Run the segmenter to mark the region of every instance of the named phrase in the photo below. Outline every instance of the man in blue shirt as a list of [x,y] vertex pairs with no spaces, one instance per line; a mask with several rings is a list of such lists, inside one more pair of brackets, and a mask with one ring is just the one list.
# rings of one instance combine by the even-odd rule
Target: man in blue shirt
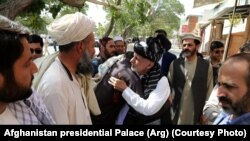
[[245,53],[241,53],[232,56],[224,62],[219,71],[218,78],[218,89],[217,96],[219,100],[219,104],[220,104],[223,110],[217,118],[213,124],[216,125],[249,125],[250,123],[250,68],[250,55]]

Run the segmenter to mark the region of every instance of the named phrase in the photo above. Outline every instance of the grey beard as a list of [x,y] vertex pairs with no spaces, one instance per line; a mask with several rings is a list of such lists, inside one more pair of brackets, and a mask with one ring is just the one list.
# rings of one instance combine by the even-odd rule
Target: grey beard
[[191,52],[189,51],[184,51],[183,50],[182,55],[183,58],[191,56]]
[[86,51],[88,50],[85,50],[81,58],[80,59],[80,60],[77,66],[77,71],[82,74],[85,75],[89,74],[91,75],[93,71],[92,65],[91,58],[88,52]]

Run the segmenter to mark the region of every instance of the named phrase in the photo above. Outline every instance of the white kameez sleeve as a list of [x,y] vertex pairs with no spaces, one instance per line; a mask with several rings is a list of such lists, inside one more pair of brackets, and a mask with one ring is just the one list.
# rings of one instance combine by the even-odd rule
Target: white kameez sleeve
[[166,77],[165,76],[161,78],[157,84],[157,85],[156,89],[152,91],[147,99],[144,99],[142,98],[128,87],[123,91],[122,95],[129,105],[133,107],[136,111],[144,115],[149,116],[154,114],[159,111],[168,98],[170,94],[170,90],[169,83]]

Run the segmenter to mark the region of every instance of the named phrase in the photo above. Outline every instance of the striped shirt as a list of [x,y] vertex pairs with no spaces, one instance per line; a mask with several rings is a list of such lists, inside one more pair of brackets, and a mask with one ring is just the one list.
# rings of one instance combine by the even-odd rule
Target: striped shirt
[[27,125],[32,125],[55,124],[55,122],[48,111],[41,98],[33,91],[33,93],[28,99],[22,100],[12,103],[11,103],[7,106],[11,109],[10,110],[14,115],[20,124]]

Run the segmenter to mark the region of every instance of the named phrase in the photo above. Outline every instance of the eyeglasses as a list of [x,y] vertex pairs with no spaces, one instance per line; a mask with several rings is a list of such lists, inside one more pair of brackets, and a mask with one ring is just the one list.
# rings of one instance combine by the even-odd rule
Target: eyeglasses
[[184,44],[182,45],[183,47],[188,46],[189,47],[194,45],[191,44]]
[[216,50],[215,53],[217,54],[221,53],[222,55],[224,52],[224,50]]
[[42,52],[42,50],[38,48],[34,49],[30,48],[31,53],[33,54],[35,51],[35,54],[41,54]]

